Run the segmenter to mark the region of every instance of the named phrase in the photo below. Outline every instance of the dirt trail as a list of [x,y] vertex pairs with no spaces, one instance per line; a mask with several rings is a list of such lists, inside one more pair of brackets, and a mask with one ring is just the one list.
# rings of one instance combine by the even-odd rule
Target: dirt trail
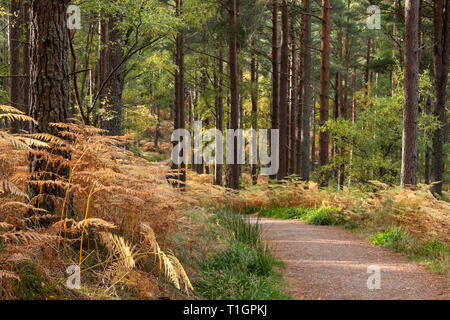
[[[379,299],[420,299],[450,299],[450,292],[445,279],[429,272],[426,268],[410,262],[401,254],[394,253],[384,248],[368,244],[361,236],[349,233],[338,227],[311,226],[299,221],[282,221],[270,219],[260,219],[263,236],[269,243],[278,258],[286,262],[287,266],[282,272],[284,277],[289,284],[288,293],[296,299],[306,299],[310,300],[329,299],[335,300],[348,299],[362,299],[366,300]],[[381,290],[369,290],[367,285],[368,279],[373,274],[368,274],[368,266],[377,266],[381,268]]]

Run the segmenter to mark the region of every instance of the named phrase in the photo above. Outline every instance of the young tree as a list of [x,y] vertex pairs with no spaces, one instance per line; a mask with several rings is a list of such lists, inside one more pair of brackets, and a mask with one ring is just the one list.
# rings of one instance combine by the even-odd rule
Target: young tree
[[406,0],[405,7],[405,36],[404,93],[403,131],[402,150],[401,186],[417,185],[418,145],[418,90],[419,62],[419,37],[418,33],[419,17],[419,0]]

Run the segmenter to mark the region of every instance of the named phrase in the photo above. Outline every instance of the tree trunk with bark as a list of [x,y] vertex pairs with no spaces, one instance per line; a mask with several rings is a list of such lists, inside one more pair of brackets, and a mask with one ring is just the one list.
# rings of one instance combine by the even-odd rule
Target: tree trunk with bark
[[[290,105],[289,109],[290,119],[290,127],[289,137],[290,141],[289,143],[290,147],[289,154],[289,167],[288,174],[294,174],[297,162],[297,129],[297,97],[298,99],[297,90],[298,75],[297,70],[297,60],[296,58],[297,54],[295,22],[295,18],[291,18],[290,25],[290,42],[291,46],[290,51],[291,51],[290,72]],[[295,6],[297,0],[292,0],[292,6]]]
[[[229,48],[229,63],[230,85],[230,129],[235,130],[239,129],[239,104],[238,81],[237,47],[237,7],[236,0],[228,0],[229,20],[230,31],[231,29]],[[240,189],[238,155],[238,142],[236,136],[234,139],[234,155],[233,164],[229,164],[230,175],[230,179],[228,187],[236,190]]]
[[440,126],[433,134],[432,174],[432,178],[433,182],[438,182],[434,186],[432,191],[438,195],[442,194],[444,163],[443,159],[444,155],[443,147],[446,141],[445,134],[447,124],[446,113],[446,93],[448,78],[450,47],[450,0],[434,0],[434,66],[435,88],[435,98],[433,114],[439,119]]
[[[322,0],[322,16],[321,57],[321,64],[320,83],[321,87],[320,100],[320,127],[324,126],[329,117],[329,78],[330,60],[329,56],[330,50],[330,4],[329,0]],[[327,130],[320,133],[319,146],[319,163],[321,167],[328,165],[329,161],[329,131]],[[322,172],[319,181],[320,186],[326,186],[328,182],[328,175],[326,172]]]
[[405,5],[405,63],[404,68],[405,72],[404,87],[404,101],[403,124],[402,157],[401,182],[401,186],[404,187],[417,184],[417,176],[418,154],[417,148],[418,140],[418,87],[419,65],[419,37],[418,33],[419,17],[419,0],[406,0]]
[[99,85],[105,84],[103,91],[103,96],[104,98],[102,104],[106,114],[102,117],[101,124],[101,128],[107,130],[109,135],[114,136],[118,136],[122,134],[122,104],[123,78],[122,66],[123,60],[122,35],[117,25],[121,18],[116,15],[112,14],[107,17],[108,19],[105,27],[106,37],[106,45],[107,47],[103,57],[107,61],[99,63],[104,66],[103,75],[103,82]]
[[[279,80],[278,41],[278,10],[279,12],[278,0],[273,0],[272,5],[272,95],[271,118],[271,125],[272,129],[279,129],[279,101],[280,103],[279,94]],[[278,175],[273,175],[270,179],[275,179]]]
[[[31,115],[39,124],[33,128],[33,132],[48,133],[59,137],[60,128],[51,125],[51,123],[64,123],[69,117],[69,88],[68,65],[68,47],[67,12],[68,0],[59,1],[47,0],[31,0]],[[28,187],[28,193],[32,202],[40,208],[46,209],[50,213],[55,213],[58,201],[64,198],[65,190],[58,186],[46,183],[41,189],[37,184],[30,183]],[[42,180],[55,180],[57,176],[67,177],[70,170],[68,166],[60,161],[48,160],[41,155],[32,153],[30,167],[33,179]],[[62,156],[67,159],[69,156],[66,151],[54,148],[53,153]]]
[[[259,80],[258,65],[256,55],[252,53],[251,62],[251,103],[252,107],[251,111],[252,127],[256,132],[258,128],[258,97],[259,91],[258,84]],[[252,184],[255,185],[257,184],[258,176],[258,164],[252,164],[251,166]]]
[[[223,64],[223,56],[221,48],[219,54],[218,69],[217,82],[216,105],[216,129],[223,133],[223,75],[224,71]],[[216,162],[215,167],[215,185],[223,186],[223,165]]]
[[31,91],[30,84],[30,5],[29,1],[22,2],[22,23],[24,27],[25,39],[23,46],[23,65],[22,63],[23,71],[22,70],[24,76],[23,80],[23,98],[22,102],[28,115],[30,111],[30,89]]
[[289,38],[289,17],[287,0],[282,0],[282,41],[281,52],[280,75],[280,107],[279,112],[280,126],[279,155],[279,163],[278,180],[281,180],[287,177],[288,173],[288,152],[289,138],[288,123],[289,103],[288,99],[289,91],[289,48],[288,44]]
[[[10,64],[10,72],[11,76],[10,81],[10,98],[11,106],[25,113],[29,112],[24,106],[22,99],[21,99],[23,95],[21,91],[22,78],[20,76],[21,62],[20,55],[22,31],[21,20],[21,0],[11,0],[10,6],[9,29]],[[22,127],[21,122],[13,122],[12,132],[18,133]]]
[[301,132],[300,136],[301,148],[301,156],[300,160],[301,164],[301,174],[302,180],[307,181],[309,180],[311,166],[309,162],[310,160],[310,123],[312,103],[311,68],[312,68],[311,61],[311,49],[312,45],[311,32],[311,0],[303,0],[303,4],[305,9],[305,13],[302,17],[303,21],[302,26],[303,24],[304,31],[302,56],[303,64],[303,75],[302,118]]

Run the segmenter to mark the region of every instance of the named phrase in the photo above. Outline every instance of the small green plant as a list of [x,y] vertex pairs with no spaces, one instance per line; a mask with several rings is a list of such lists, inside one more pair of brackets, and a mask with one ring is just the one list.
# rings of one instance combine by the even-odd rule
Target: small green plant
[[328,208],[320,208],[318,209],[313,211],[308,214],[304,217],[304,221],[309,224],[314,225],[333,225],[337,224],[336,220],[334,218],[331,213],[326,209]]
[[411,237],[403,228],[399,227],[392,227],[387,230],[383,232],[379,232],[372,236],[371,240],[371,244],[376,245],[380,245],[391,249],[397,252],[406,252],[410,246],[411,242]]
[[431,240],[433,241],[427,241],[422,244],[414,249],[415,253],[421,256],[427,257],[440,258],[445,256],[446,255],[450,255],[450,247],[447,246],[436,240]]

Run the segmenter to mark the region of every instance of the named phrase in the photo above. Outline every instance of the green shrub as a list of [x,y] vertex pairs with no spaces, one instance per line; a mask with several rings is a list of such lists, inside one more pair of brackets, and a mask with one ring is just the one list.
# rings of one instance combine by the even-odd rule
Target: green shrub
[[431,240],[433,241],[429,241],[425,242],[418,246],[414,249],[414,253],[424,257],[440,258],[445,256],[446,255],[450,255],[450,248],[447,246],[436,240]]
[[411,242],[411,236],[405,231],[400,227],[392,227],[387,230],[383,232],[379,232],[372,236],[371,240],[371,244],[384,246],[398,252],[407,251],[410,246]]
[[311,225],[335,225],[336,223],[331,213],[326,210],[322,208],[319,209],[314,211],[305,216],[304,219],[305,222]]

